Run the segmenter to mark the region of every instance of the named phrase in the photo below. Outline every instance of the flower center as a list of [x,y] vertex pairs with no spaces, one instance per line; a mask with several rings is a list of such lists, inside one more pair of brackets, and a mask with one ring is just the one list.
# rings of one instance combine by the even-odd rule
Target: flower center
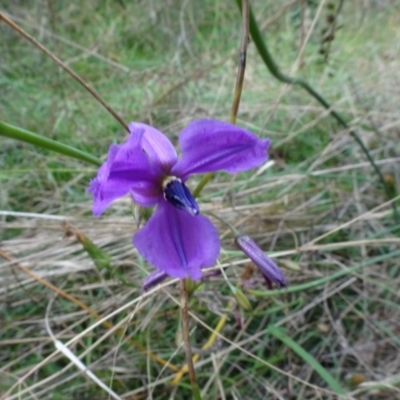
[[162,184],[164,196],[165,200],[177,208],[188,212],[194,216],[199,214],[199,209],[198,205],[190,191],[184,183],[178,177],[170,176],[165,178]]

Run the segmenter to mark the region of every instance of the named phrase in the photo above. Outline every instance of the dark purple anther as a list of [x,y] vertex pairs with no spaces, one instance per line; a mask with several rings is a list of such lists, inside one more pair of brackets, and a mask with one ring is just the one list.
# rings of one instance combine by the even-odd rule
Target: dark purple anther
[[190,214],[194,216],[199,214],[199,209],[198,205],[190,191],[186,186],[180,179],[174,177],[170,177],[164,184],[164,196],[165,200],[177,208],[186,211]]

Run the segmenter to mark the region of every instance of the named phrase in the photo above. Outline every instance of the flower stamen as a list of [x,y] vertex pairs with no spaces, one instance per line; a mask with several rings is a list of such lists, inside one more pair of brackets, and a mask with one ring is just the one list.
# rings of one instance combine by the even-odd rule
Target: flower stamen
[[191,215],[195,216],[199,214],[199,209],[198,205],[190,191],[187,187],[182,181],[182,180],[174,176],[170,176],[165,178],[162,184],[164,197],[166,201],[175,207],[181,210],[187,211]]

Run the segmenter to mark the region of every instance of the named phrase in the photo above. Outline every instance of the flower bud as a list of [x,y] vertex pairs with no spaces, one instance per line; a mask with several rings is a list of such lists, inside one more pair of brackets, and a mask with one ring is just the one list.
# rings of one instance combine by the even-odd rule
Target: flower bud
[[146,277],[142,285],[142,292],[146,292],[147,291],[151,288],[155,286],[165,280],[168,276],[166,273],[160,270],[156,270]]
[[285,287],[287,286],[285,278],[281,270],[258,246],[250,237],[246,236],[238,236],[235,240],[237,245],[253,262],[257,266],[259,270],[268,282],[276,283],[280,287]]

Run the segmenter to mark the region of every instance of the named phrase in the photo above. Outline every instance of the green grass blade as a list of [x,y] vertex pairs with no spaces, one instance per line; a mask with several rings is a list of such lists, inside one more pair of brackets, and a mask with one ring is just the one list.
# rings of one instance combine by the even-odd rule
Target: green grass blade
[[102,163],[100,159],[76,148],[66,145],[40,135],[15,126],[10,125],[1,121],[0,122],[0,135],[17,140],[32,144],[36,146],[50,150],[64,155],[73,158],[98,166]]
[[[386,182],[382,173],[368,149],[357,132],[349,127],[346,121],[339,113],[334,110],[329,102],[307,82],[301,78],[289,76],[283,73],[278,66],[271,54],[263,38],[251,8],[250,9],[250,14],[249,29],[250,35],[264,63],[269,71],[276,79],[284,83],[292,85],[297,85],[301,87],[305,90],[321,104],[325,109],[330,110],[330,114],[344,128],[349,129],[349,133],[357,143],[374,169],[385,190],[388,199],[392,199],[394,196],[392,190]],[[397,208],[394,202],[392,205],[396,220],[400,218],[397,214]],[[241,11],[241,0],[235,0],[235,1]]]
[[341,386],[339,382],[309,353],[302,347],[288,336],[286,334],[282,329],[278,328],[271,324],[268,328],[268,332],[284,343],[285,345],[289,347],[297,354],[315,370],[320,376],[331,388],[334,392],[340,395],[344,395],[346,392]]

